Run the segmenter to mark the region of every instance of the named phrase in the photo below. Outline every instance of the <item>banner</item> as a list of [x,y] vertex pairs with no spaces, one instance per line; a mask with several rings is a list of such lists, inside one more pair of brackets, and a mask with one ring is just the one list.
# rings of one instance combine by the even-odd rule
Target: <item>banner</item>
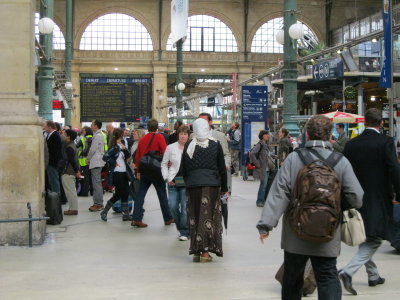
[[171,0],[171,30],[172,42],[175,47],[177,41],[181,39],[185,40],[187,35],[188,11],[188,0]]
[[392,35],[391,12],[391,0],[383,0],[383,16],[384,38],[384,51],[383,64],[379,84],[380,88],[392,88],[392,72],[391,68],[392,64]]

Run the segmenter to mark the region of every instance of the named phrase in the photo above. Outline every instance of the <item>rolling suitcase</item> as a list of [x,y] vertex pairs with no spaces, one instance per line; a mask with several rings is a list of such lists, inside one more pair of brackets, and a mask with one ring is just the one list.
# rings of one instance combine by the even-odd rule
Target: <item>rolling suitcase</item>
[[50,219],[47,220],[47,224],[56,225],[60,224],[63,220],[63,214],[60,200],[59,195],[55,192],[49,190],[46,192],[45,201],[45,206],[46,214]]

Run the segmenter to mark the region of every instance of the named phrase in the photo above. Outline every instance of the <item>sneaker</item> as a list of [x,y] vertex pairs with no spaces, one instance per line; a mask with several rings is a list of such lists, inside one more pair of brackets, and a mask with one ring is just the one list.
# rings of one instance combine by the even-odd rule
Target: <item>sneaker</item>
[[94,212],[103,210],[104,206],[103,205],[99,205],[96,204],[92,205],[90,208],[89,206],[89,211]]
[[179,239],[181,241],[187,241],[188,239],[188,237],[186,236],[180,236]]
[[259,207],[264,207],[264,203],[256,203],[256,206]]

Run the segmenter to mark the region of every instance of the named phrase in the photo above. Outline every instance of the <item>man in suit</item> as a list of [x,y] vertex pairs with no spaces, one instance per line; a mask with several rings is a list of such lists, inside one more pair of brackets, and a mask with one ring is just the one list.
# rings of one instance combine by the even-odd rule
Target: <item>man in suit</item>
[[199,113],[199,118],[203,118],[204,119],[209,123],[210,131],[210,136],[218,140],[222,147],[224,155],[225,164],[228,171],[227,174],[228,187],[228,191],[231,192],[232,177],[231,174],[230,170],[231,162],[231,156],[229,151],[228,144],[226,137],[223,133],[212,128],[212,118],[210,114],[208,113],[201,113],[200,115]]
[[62,142],[61,138],[59,134],[56,130],[56,125],[53,121],[47,120],[44,128],[47,133],[46,139],[49,157],[48,165],[46,169],[47,175],[49,182],[51,190],[56,193],[60,194],[60,184],[58,168],[58,164],[62,157],[61,150],[62,152]]
[[105,134],[101,131],[102,122],[98,120],[93,120],[91,124],[91,128],[93,132],[92,143],[89,151],[87,156],[87,160],[89,164],[89,168],[91,173],[93,192],[93,205],[89,207],[89,211],[93,212],[103,210],[103,192],[101,175],[101,171],[105,164],[105,163],[102,159],[105,152],[108,148],[107,143],[107,138]]
[[374,254],[380,246],[383,240],[390,240],[391,236],[393,211],[393,190],[400,198],[400,178],[399,165],[397,161],[394,139],[380,133],[379,130],[383,125],[382,114],[380,110],[374,108],[367,110],[365,116],[365,121],[366,129],[360,136],[346,143],[343,153],[350,162],[359,181],[364,191],[363,205],[359,210],[363,218],[367,237],[366,241],[360,245],[357,253],[345,267],[339,271],[339,276],[343,283],[345,289],[354,295],[358,294],[352,286],[352,277],[362,265],[365,265],[368,276],[368,282],[369,286],[374,286],[385,283],[385,279],[380,276],[376,265],[372,258]]

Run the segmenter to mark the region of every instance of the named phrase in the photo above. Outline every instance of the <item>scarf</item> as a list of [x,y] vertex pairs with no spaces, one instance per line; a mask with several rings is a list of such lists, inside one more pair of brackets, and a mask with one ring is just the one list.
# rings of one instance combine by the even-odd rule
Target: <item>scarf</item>
[[203,148],[207,148],[209,144],[209,140],[212,140],[217,141],[212,137],[210,135],[210,130],[209,125],[207,121],[201,118],[199,118],[194,121],[193,126],[194,135],[187,149],[187,153],[191,160],[193,157],[196,145]]

